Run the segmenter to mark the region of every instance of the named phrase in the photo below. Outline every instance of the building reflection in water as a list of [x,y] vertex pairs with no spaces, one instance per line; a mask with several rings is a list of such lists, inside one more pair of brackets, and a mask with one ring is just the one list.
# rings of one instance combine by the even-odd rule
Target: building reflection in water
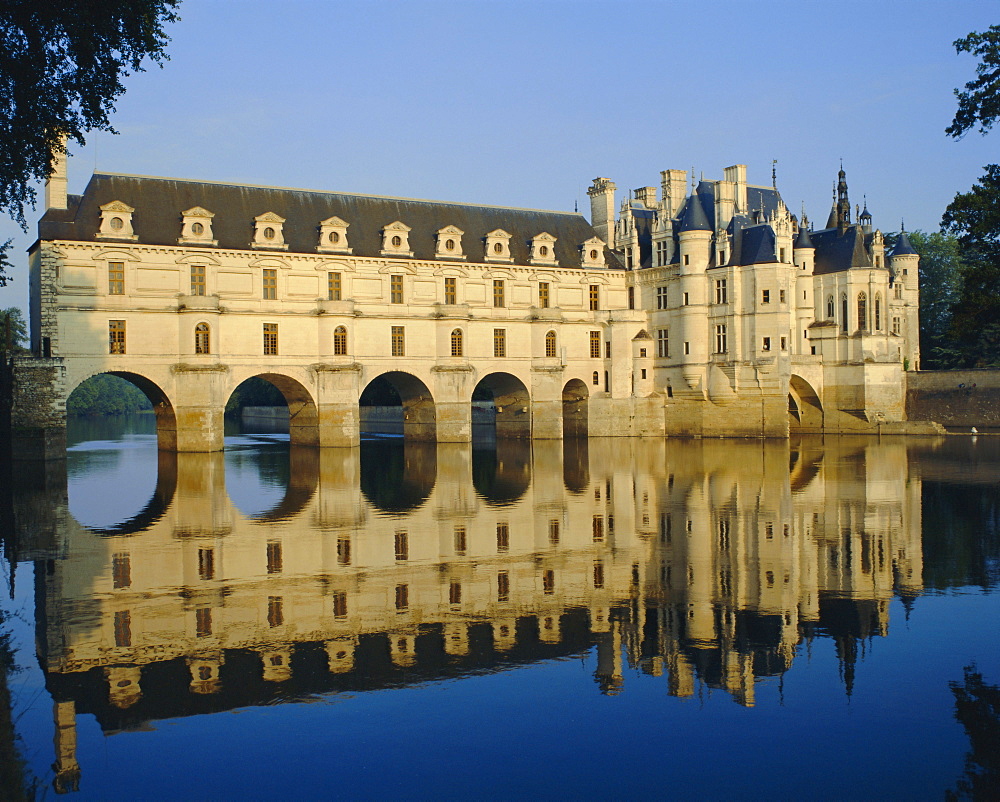
[[373,443],[357,449],[290,449],[287,493],[275,507],[253,515],[242,514],[227,494],[224,454],[161,454],[157,487],[147,507],[119,526],[88,530],[63,514],[54,541],[36,554],[39,656],[55,703],[58,791],[76,787],[75,716],[91,712],[106,731],[134,728],[150,720],[491,670],[596,649],[595,684],[606,695],[624,691],[626,667],[662,678],[670,695],[691,696],[700,684],[726,690],[738,704],[753,706],[755,680],[788,670],[803,639],[832,638],[849,694],[859,642],[888,632],[888,604],[894,594],[910,600],[921,591],[921,480],[911,474],[906,441],[836,438],[787,442],[608,440],[498,443],[481,451],[462,444]]

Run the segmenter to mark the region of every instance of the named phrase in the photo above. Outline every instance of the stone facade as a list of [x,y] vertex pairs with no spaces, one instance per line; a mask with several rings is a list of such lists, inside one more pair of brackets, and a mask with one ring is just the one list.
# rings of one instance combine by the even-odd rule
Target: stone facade
[[787,436],[791,427],[807,431],[871,430],[881,422],[903,420],[902,370],[906,360],[916,368],[916,258],[911,249],[885,257],[866,210],[853,226],[842,172],[842,198],[826,230],[811,232],[789,214],[776,189],[747,186],[744,166],[726,168],[724,181],[703,181],[688,195],[684,171],[664,171],[661,198],[654,188],[639,189],[614,220],[614,183],[598,178],[591,189],[593,225],[573,214],[96,173],[81,197],[52,191],[31,256],[32,327],[34,352],[64,359],[66,393],[94,374],[111,372],[131,380],[148,394],[157,410],[161,448],[207,452],[222,448],[222,410],[236,386],[257,375],[274,383],[289,402],[293,443],[330,446],[357,444],[366,394],[389,385],[402,401],[406,436],[459,443],[472,437],[472,401],[493,398],[498,435],[541,439],[575,435]]

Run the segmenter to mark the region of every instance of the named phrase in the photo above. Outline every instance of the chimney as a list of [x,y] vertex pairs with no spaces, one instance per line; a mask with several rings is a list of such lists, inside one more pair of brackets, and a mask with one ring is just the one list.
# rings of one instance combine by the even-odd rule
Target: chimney
[[593,186],[587,190],[591,200],[591,224],[599,237],[613,250],[615,246],[615,194],[616,186],[610,179],[599,177],[593,180]]
[[746,165],[735,165],[724,168],[724,180],[735,183],[735,200],[736,211],[740,213],[745,213],[748,211],[747,206],[747,200]]
[[52,156],[52,169],[45,183],[44,196],[45,209],[67,209],[67,164],[66,137],[62,136],[59,144]]

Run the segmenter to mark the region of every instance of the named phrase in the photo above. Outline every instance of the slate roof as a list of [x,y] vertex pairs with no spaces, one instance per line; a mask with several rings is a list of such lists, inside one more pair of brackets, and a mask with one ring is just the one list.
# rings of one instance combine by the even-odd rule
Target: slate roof
[[837,272],[850,269],[854,267],[871,268],[873,265],[866,246],[871,235],[867,235],[860,227],[852,225],[840,236],[837,227],[811,232],[811,239],[816,249],[815,253],[814,274],[822,274]]
[[794,249],[814,248],[814,245],[809,232],[804,225],[799,227],[798,234],[794,243]]
[[682,232],[698,230],[705,231],[712,231],[713,227],[701,201],[701,196],[697,194],[692,194],[688,199],[680,216],[678,231]]
[[[101,217],[100,206],[118,199],[135,209],[132,220],[138,244],[177,245],[181,230],[182,212],[197,205],[213,212],[212,229],[219,249],[249,250],[253,236],[255,216],[271,211],[286,219],[282,230],[288,253],[317,253],[319,222],[336,215],[349,223],[347,242],[355,256],[380,257],[383,227],[398,220],[410,227],[409,243],[415,259],[435,260],[436,231],[453,224],[463,231],[462,246],[468,262],[484,262],[486,233],[500,228],[511,234],[510,250],[515,265],[528,265],[531,238],[546,231],[557,238],[554,251],[560,267],[581,267],[580,245],[597,234],[583,216],[577,213],[500,207],[399,198],[104,173],[95,173],[82,196],[69,195],[68,210],[48,210],[39,223],[39,239],[48,240],[95,241]],[[605,248],[608,267],[619,268],[621,263]]]
[[739,248],[740,255],[738,264],[745,265],[773,263],[777,261],[775,232],[769,224],[762,224],[742,229]]
[[910,242],[905,231],[901,231],[889,255],[892,257],[907,255],[918,255]]

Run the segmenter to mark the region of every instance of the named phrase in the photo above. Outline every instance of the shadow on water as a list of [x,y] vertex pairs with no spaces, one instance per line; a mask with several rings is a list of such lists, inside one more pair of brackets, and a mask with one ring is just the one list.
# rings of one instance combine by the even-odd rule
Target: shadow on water
[[437,468],[436,457],[437,444],[411,441],[400,438],[381,438],[362,441],[360,449],[360,490],[364,497],[374,506],[383,512],[396,514],[412,511],[421,506],[430,496],[436,481]]
[[979,800],[996,799],[1000,790],[1000,686],[986,683],[981,672],[974,665],[965,667],[962,682],[950,682],[949,686],[955,698],[955,718],[964,728],[970,744],[970,750],[965,759],[963,776],[957,781],[955,789],[946,793],[946,799],[960,799]]
[[526,493],[531,481],[531,441],[519,439],[505,439],[501,438],[485,443],[473,443],[472,454],[472,473],[473,485],[478,494],[489,504],[500,506],[511,504],[519,500]]

